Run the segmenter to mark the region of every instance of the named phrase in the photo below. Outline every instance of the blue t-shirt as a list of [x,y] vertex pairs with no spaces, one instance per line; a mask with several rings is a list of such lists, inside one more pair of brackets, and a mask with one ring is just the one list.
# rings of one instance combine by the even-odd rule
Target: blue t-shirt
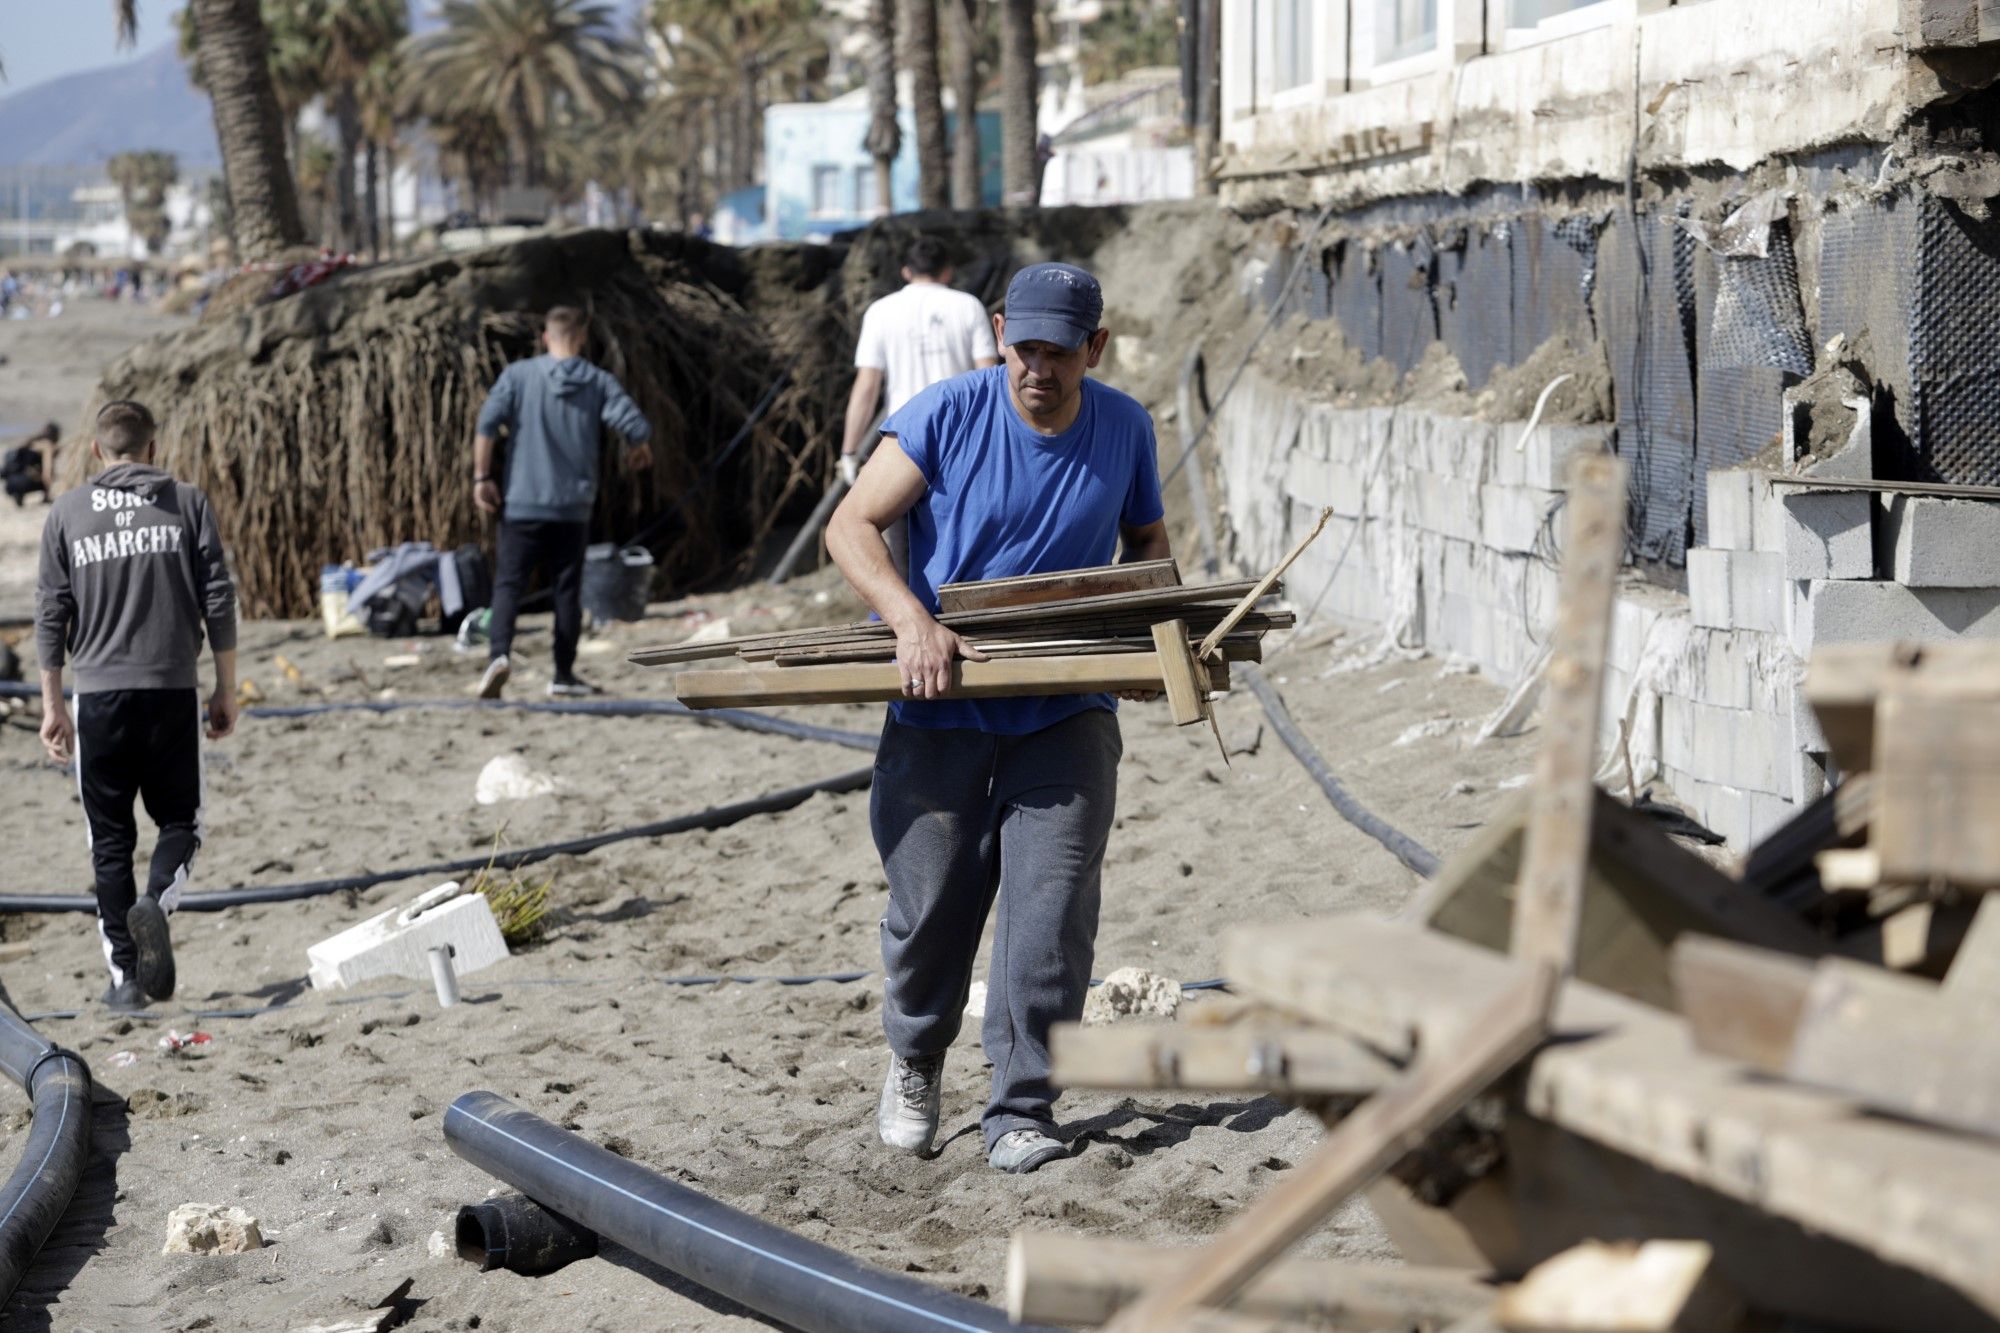
[[[920,470],[928,488],[909,514],[910,589],[935,614],[939,585],[1105,565],[1115,560],[1122,527],[1143,527],[1163,517],[1154,432],[1148,412],[1130,396],[1086,378],[1077,421],[1059,436],[1041,436],[1023,421],[1012,402],[1003,365],[964,374],[929,387],[888,418],[881,428]],[[1116,709],[1111,694],[1092,694],[975,700],[916,700],[891,703],[897,721],[922,728],[968,728],[1001,735],[1028,735],[1090,708]]]

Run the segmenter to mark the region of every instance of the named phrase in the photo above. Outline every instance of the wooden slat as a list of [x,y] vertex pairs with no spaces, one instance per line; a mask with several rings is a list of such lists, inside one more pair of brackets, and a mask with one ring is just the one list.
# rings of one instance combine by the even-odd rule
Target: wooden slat
[[1713,1247],[1699,1240],[1659,1240],[1642,1243],[1579,1245],[1536,1266],[1519,1284],[1502,1292],[1492,1311],[1494,1322],[1509,1333],[1719,1333],[1737,1328],[1745,1313],[1741,1299],[1716,1275]]
[[1313,528],[1297,542],[1279,562],[1242,595],[1238,603],[1208,635],[1195,652],[1198,657],[1207,657],[1220,642],[1261,599],[1276,589],[1283,574],[1323,532],[1332,514],[1331,507],[1323,507]]
[[2000,1032],[1996,1032],[1990,1007],[1983,1000],[1963,1001],[1945,993],[1934,983],[1843,960],[1826,960],[1815,973],[1783,1072],[1795,1081],[1851,1095],[1871,1107],[1988,1136],[2000,1136]]
[[1943,985],[1945,992],[1956,999],[1967,1001],[2000,1001],[2000,896],[1981,895],[1972,922],[1945,975]]
[[[1286,1260],[1271,1265],[1246,1286],[1229,1308],[1235,1313],[1324,1327],[1368,1329],[1442,1323],[1489,1307],[1497,1290],[1475,1273],[1416,1265],[1396,1267],[1346,1260]],[[1095,1325],[1109,1320],[1144,1288],[1158,1284],[1199,1252],[1191,1249],[1022,1229],[1013,1233],[1008,1256],[1006,1303],[1010,1319],[1026,1324]]]
[[[2000,1144],[1866,1114],[1850,1096],[1752,1076],[1746,1064],[1698,1051],[1684,1021],[1574,980],[1563,991],[1555,1025],[1558,1037],[1529,1061],[1521,1101],[1528,1115],[1656,1169],[1868,1251],[1946,1285],[2000,1318]],[[1224,938],[1223,968],[1239,991],[1365,1037],[1343,1020],[1356,1015],[1415,1045],[1448,1039],[1481,1016],[1464,1005],[1489,1005],[1516,972],[1507,957],[1437,934],[1361,917],[1234,932]],[[1311,1001],[1293,1005],[1233,963],[1254,956],[1294,979],[1309,973],[1314,984],[1285,988]],[[1459,1000],[1439,1001],[1444,988]]]
[[1340,1122],[1315,1152],[1237,1218],[1218,1239],[1177,1267],[1168,1282],[1150,1288],[1109,1326],[1130,1333],[1163,1328],[1205,1306],[1225,1305],[1284,1251],[1329,1217],[1340,1205],[1418,1145],[1469,1101],[1531,1053],[1543,1040],[1560,977],[1551,966],[1521,962],[1482,1022],[1463,1034],[1459,1044],[1438,1048]]
[[[680,672],[674,679],[676,697],[691,709],[818,703],[883,702],[905,698],[900,667],[893,662],[790,667],[744,667]],[[1124,653],[975,662],[960,660],[951,665],[951,684],[942,698],[970,699],[1162,689],[1163,677],[1157,653]],[[1210,663],[1212,689],[1227,689],[1227,663]]]
[[1947,884],[1982,889],[2000,888],[2000,654],[1985,655],[1981,678],[1971,681],[1944,679],[1941,672],[1921,670],[1883,694],[1876,711],[1875,759],[1878,782],[1869,847],[1879,858],[1881,879],[1887,883]]
[[1178,725],[1197,723],[1207,717],[1206,674],[1197,662],[1188,642],[1188,627],[1184,620],[1168,620],[1155,625],[1151,633],[1162,674],[1165,696],[1172,720]]
[[[1005,641],[978,643],[974,646],[991,658],[1041,657],[1154,651],[1156,646],[1150,637],[1131,636],[1099,639],[1067,639],[1020,642]],[[894,661],[896,649],[892,641],[864,647],[799,651],[779,654],[768,659],[773,666],[786,667],[834,663]],[[1221,650],[1225,660],[1233,662],[1261,662],[1263,654],[1261,638],[1253,633],[1226,639]]]
[[1164,559],[981,581],[944,584],[938,588],[939,606],[944,613],[1024,606],[1079,597],[1181,586],[1181,578],[1176,560]]
[[1624,554],[1625,468],[1609,455],[1584,455],[1571,460],[1557,622],[1551,638],[1552,654],[1544,675],[1543,742],[1537,755],[1510,952],[1568,973],[1572,970],[1588,862],[1595,789],[1596,735],[1617,578]]
[[1316,1096],[1361,1096],[1378,1090],[1394,1075],[1394,1066],[1342,1033],[1301,1026],[1254,1023],[1230,1026],[1057,1024],[1051,1033],[1052,1077],[1059,1087],[1119,1090],[1164,1089],[1277,1092]]
[[1768,1069],[1781,1068],[1789,1054],[1814,976],[1814,965],[1797,957],[1706,937],[1685,937],[1672,948],[1672,965],[1680,1011],[1687,1021],[1694,1042],[1699,1049]]

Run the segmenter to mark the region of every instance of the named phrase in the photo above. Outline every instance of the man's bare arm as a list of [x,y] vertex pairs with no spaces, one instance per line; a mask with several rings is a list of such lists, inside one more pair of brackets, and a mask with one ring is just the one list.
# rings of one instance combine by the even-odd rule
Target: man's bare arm
[[984,369],[993,367],[999,364],[999,359],[996,357],[977,357],[974,361],[975,368]]
[[62,692],[62,668],[43,667],[40,672],[43,701],[43,721],[40,731],[40,737],[50,758],[59,763],[67,763],[74,751],[75,730]]
[[949,685],[951,661],[956,657],[985,661],[985,655],[938,622],[908,587],[893,563],[883,532],[912,508],[925,491],[924,477],[899,446],[877,448],[827,525],[826,536],[829,552],[847,580],[897,636],[898,658],[908,695],[919,698],[939,697]]
[[1141,562],[1168,558],[1171,554],[1171,541],[1164,517],[1150,524],[1137,527],[1121,526],[1121,563]]
[[875,422],[885,377],[883,369],[871,367],[857,368],[846,410],[842,448],[843,456],[854,456],[858,454]]

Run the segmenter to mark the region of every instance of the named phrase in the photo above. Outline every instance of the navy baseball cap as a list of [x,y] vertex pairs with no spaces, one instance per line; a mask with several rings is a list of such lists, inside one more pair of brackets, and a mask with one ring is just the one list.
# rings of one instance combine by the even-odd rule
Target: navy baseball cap
[[1061,263],[1043,263],[1022,268],[1011,280],[1006,295],[1004,344],[1009,346],[1030,341],[1053,343],[1071,350],[1079,349],[1100,326],[1103,312],[1102,288],[1095,277],[1081,268]]

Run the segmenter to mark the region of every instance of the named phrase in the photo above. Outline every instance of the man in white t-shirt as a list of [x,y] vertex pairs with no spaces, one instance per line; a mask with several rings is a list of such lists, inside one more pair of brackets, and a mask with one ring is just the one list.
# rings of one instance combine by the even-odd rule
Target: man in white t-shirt
[[998,352],[988,313],[977,297],[951,288],[952,271],[944,244],[933,236],[920,236],[911,243],[901,272],[907,286],[875,302],[865,311],[855,357],[856,375],[846,412],[841,464],[842,477],[851,485],[860,463],[862,447],[876,438],[875,426],[888,413],[893,413],[930,385],[966,372],[998,364]]

